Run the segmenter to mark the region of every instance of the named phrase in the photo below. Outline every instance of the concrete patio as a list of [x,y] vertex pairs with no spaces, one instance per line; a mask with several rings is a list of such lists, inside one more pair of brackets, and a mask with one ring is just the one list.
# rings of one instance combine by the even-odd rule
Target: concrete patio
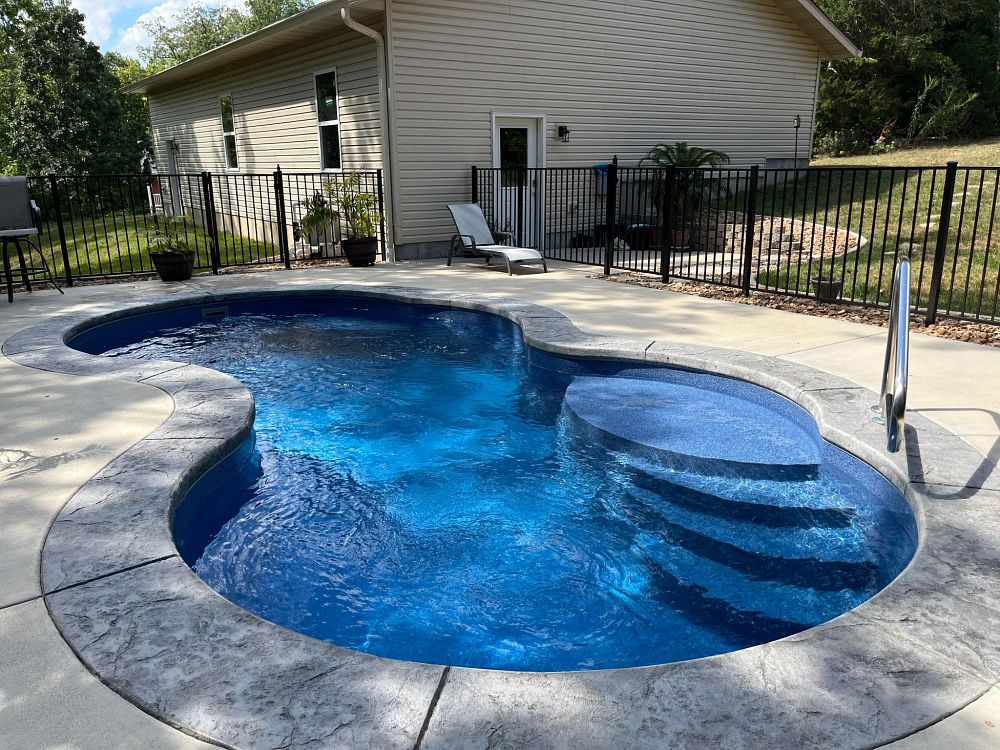
[[[164,421],[172,411],[172,398],[150,386],[51,373],[20,366],[0,357],[0,401],[5,419],[0,442],[0,719],[0,748],[183,748],[208,746],[154,719],[106,687],[81,664],[53,626],[41,596],[38,563],[44,537],[55,515],[85,481]],[[0,317],[0,342],[39,320],[101,303],[134,301],[149,292],[300,285],[319,279],[365,284],[404,286],[516,298],[555,308],[586,332],[745,350],[813,367],[878,390],[886,331],[878,328],[619,285],[588,278],[594,268],[555,264],[548,275],[526,272],[511,277],[478,264],[461,263],[448,270],[436,262],[357,269],[339,268],[200,278],[170,287],[154,282],[73,288],[63,297],[48,291],[19,296]],[[912,338],[910,408],[958,435],[989,460],[983,464],[995,473],[1000,453],[1000,350],[917,335]],[[1000,746],[1000,691],[996,686],[981,699],[945,720],[892,745],[897,748],[990,748]]]

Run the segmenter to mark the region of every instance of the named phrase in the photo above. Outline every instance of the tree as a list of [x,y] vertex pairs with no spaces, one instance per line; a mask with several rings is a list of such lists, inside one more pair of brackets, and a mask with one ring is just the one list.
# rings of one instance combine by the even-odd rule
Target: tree
[[144,25],[151,38],[150,45],[138,48],[140,56],[149,70],[155,72],[177,64],[313,6],[313,0],[246,0],[245,9],[228,6],[193,5],[181,12],[174,22],[169,24],[161,17]]
[[[151,126],[147,100],[145,96],[136,94],[124,94],[118,93],[119,103],[122,113],[122,125],[126,142],[136,145],[135,153],[136,159],[143,149],[151,144]],[[149,76],[149,72],[136,60],[113,52],[104,54],[104,61],[116,79],[119,89]]]
[[77,174],[134,171],[133,158],[136,143],[130,142],[123,126],[117,80],[104,61],[97,47],[85,40],[82,14],[71,8],[66,0],[38,0],[32,3],[24,3],[9,34],[5,77],[9,105],[0,114],[0,130],[3,134],[0,162],[6,170],[32,174],[61,173]]
[[14,82],[18,64],[16,53],[20,43],[20,35],[25,17],[36,7],[31,0],[0,0],[0,174],[13,174],[17,172],[17,165],[13,161],[8,149],[3,144],[9,143],[9,118],[3,116],[3,112],[9,112],[14,103]]
[[839,133],[856,142],[884,135],[911,137],[996,134],[1000,131],[1000,0],[819,0],[823,9],[866,53],[863,59],[835,61],[822,71],[816,134],[821,138]]

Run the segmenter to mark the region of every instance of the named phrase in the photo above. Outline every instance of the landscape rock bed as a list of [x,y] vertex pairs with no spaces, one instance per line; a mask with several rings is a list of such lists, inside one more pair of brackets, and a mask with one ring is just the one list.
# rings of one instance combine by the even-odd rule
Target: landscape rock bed
[[[862,307],[857,305],[840,302],[828,303],[809,298],[793,297],[765,292],[752,291],[749,297],[743,295],[739,288],[677,280],[665,285],[652,275],[630,272],[607,275],[599,274],[592,277],[614,282],[732,302],[763,307],[884,327],[888,325],[888,310]],[[927,334],[948,339],[1000,348],[1000,325],[939,317],[935,324],[927,326],[920,317],[911,316],[910,328],[912,332]]]

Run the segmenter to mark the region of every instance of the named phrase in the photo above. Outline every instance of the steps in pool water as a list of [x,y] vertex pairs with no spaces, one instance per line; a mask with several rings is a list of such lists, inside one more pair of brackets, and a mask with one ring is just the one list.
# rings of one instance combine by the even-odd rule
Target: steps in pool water
[[670,545],[654,534],[643,534],[636,539],[635,548],[647,573],[647,595],[660,598],[674,605],[682,596],[687,608],[681,610],[697,625],[720,633],[739,644],[777,638],[827,620],[851,607],[854,602],[850,591],[823,591],[770,583],[702,558],[687,549]]
[[878,567],[868,559],[832,559],[795,550],[795,544],[786,545],[786,555],[777,554],[779,537],[757,543],[756,531],[774,535],[796,533],[798,529],[757,527],[743,523],[742,534],[732,534],[724,525],[699,523],[697,514],[685,512],[680,519],[668,508],[656,507],[646,498],[629,493],[606,502],[614,506],[613,511],[640,529],[633,544],[647,571],[647,595],[655,596],[670,604],[685,604],[678,610],[700,627],[707,627],[737,644],[777,638],[824,621],[854,606],[860,593],[877,585]]
[[671,381],[632,378],[577,377],[566,390],[564,403],[574,415],[612,440],[616,439],[652,450],[693,470],[708,473],[730,472],[747,476],[811,471],[822,462],[822,441],[814,422],[800,407],[764,389],[739,381],[716,378],[705,380],[706,386]]
[[697,627],[709,629],[737,646],[781,637],[829,619],[855,605],[864,591],[878,586],[879,567],[852,539],[856,511],[831,504],[825,507],[806,507],[787,500],[780,505],[747,490],[745,498],[725,497],[674,482],[636,467],[628,467],[631,491],[604,499],[604,508],[640,530],[633,544],[645,573],[645,593],[674,606]]
[[654,533],[673,546],[687,549],[702,558],[727,567],[756,579],[773,581],[786,585],[832,591],[847,589],[859,591],[874,586],[878,575],[877,566],[867,559],[859,560],[825,559],[816,554],[785,556],[750,547],[742,538],[726,538],[725,530],[717,527],[696,530],[670,517],[669,513],[659,510],[630,492],[618,499],[621,512],[633,524],[644,531]]

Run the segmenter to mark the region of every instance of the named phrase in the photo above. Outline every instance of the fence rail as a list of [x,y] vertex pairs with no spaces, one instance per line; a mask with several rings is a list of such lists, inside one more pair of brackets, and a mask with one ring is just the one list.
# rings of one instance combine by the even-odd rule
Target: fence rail
[[[279,169],[272,173],[260,174],[202,172],[179,174],[72,176],[29,176],[31,196],[43,214],[38,243],[55,275],[69,285],[78,279],[154,272],[149,253],[165,230],[165,218],[177,219],[169,224],[195,252],[195,270],[216,272],[228,267],[282,264],[289,268],[292,261],[312,257],[342,257],[339,240],[347,234],[342,217],[313,232],[303,232],[301,223],[317,196],[326,201],[325,185],[339,176],[322,173],[285,173]],[[386,253],[381,171],[360,171],[360,191],[374,196],[380,217],[379,239],[383,261]]]
[[901,253],[911,257],[914,269],[912,307],[926,312],[928,323],[941,314],[994,323],[1000,322],[1000,168],[945,166],[909,167],[831,167],[800,169],[721,168],[707,169],[624,167],[614,162],[589,168],[472,169],[472,194],[496,230],[512,232],[514,242],[539,249],[549,258],[644,273],[742,288],[889,308],[896,257]]

